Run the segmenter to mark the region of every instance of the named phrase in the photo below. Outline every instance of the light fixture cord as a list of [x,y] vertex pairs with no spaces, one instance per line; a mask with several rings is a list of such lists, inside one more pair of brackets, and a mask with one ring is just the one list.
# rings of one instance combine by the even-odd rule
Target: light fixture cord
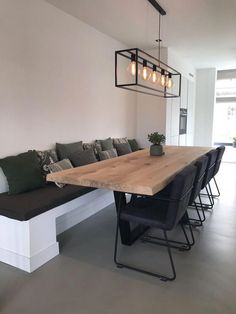
[[[158,48],[158,58],[160,61],[161,55],[161,40],[160,36],[161,32],[161,15],[159,12],[159,33]],[[159,66],[160,66],[160,62],[159,61]]]

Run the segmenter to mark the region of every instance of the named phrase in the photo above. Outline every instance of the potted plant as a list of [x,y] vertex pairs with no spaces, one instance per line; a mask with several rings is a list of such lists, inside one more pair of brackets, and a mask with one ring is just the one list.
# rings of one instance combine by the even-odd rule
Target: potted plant
[[236,137],[233,137],[233,141],[232,145],[235,149],[236,147]]
[[148,140],[153,144],[150,147],[150,155],[153,156],[160,156],[164,154],[163,149],[163,148],[162,144],[165,143],[166,138],[165,137],[163,134],[159,134],[158,132],[153,132],[155,133],[148,134]]

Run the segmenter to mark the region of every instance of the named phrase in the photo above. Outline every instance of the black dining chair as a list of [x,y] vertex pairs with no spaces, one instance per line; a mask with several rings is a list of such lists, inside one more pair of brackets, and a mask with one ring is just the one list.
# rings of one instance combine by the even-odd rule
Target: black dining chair
[[[205,155],[208,157],[208,163],[206,169],[205,175],[203,180],[201,189],[204,190],[205,188],[206,193],[201,192],[199,195],[199,197],[200,203],[196,203],[199,205],[200,204],[205,209],[212,209],[214,205],[214,200],[212,190],[210,184],[209,184],[211,180],[214,176],[214,172],[216,164],[217,157],[218,155],[218,151],[215,149],[214,149],[209,152]],[[209,201],[210,202],[204,203],[202,200],[201,196],[207,196]]]
[[215,184],[215,186],[217,190],[217,194],[214,194],[211,196],[215,197],[219,197],[220,195],[220,193],[218,185],[216,181],[215,177],[218,172],[220,168],[221,163],[225,150],[225,146],[222,145],[222,146],[217,147],[216,149],[218,153],[215,165],[213,176],[213,180]]
[[[205,175],[208,163],[208,158],[205,154],[195,161],[194,165],[197,169],[197,170],[194,182],[193,187],[189,201],[189,207],[193,207],[196,211],[197,213],[198,219],[189,217],[189,221],[195,226],[202,226],[203,222],[207,219],[206,218],[204,210],[200,200],[200,207],[196,201],[201,191],[203,182]],[[201,217],[199,209],[200,211],[201,209],[202,216],[203,217]]]
[[[196,175],[194,180],[193,187],[189,201],[188,207],[190,207],[196,210],[198,218],[193,218],[189,217],[186,223],[190,222],[192,226],[202,226],[202,224],[206,219],[205,213],[202,205],[201,202],[197,203],[196,200],[200,193],[202,188],[202,183],[205,176],[206,170],[208,163],[208,158],[206,155],[202,155],[204,156],[199,157],[196,161],[192,163],[197,169]],[[162,190],[153,196],[156,199],[169,196],[170,192],[173,182],[172,182],[168,185]],[[183,223],[185,220],[185,215],[183,218]],[[200,215],[200,211],[201,209],[201,213]],[[202,218],[201,216],[202,213]]]
[[[114,260],[118,268],[119,267],[124,267],[157,277],[164,281],[176,279],[176,273],[171,251],[171,247],[175,247],[175,242],[168,239],[167,232],[173,230],[181,220],[184,215],[188,218],[187,213],[187,209],[197,169],[194,165],[189,165],[176,175],[171,186],[169,197],[158,199],[151,197],[138,197],[134,199],[122,208],[118,203],[117,220],[114,254]],[[128,221],[131,223],[136,223],[153,228],[161,229],[163,232],[164,238],[159,241],[155,241],[155,239],[149,237],[145,238],[145,242],[161,245],[167,247],[172,273],[170,276],[163,275],[156,272],[147,271],[147,270],[123,263],[117,258],[119,226],[120,221]],[[189,250],[191,247],[183,222],[181,225],[186,241],[186,247],[182,249]]]

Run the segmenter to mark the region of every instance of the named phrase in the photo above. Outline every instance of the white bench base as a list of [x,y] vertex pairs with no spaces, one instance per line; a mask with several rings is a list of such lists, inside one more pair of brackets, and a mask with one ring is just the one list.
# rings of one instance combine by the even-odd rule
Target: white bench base
[[114,202],[113,193],[108,191],[98,190],[94,190],[67,203],[52,209],[27,221],[20,221],[1,216],[0,217],[0,261],[18,268],[30,273],[32,272],[47,262],[54,257],[59,254],[59,246],[56,237],[59,234],[82,221]]

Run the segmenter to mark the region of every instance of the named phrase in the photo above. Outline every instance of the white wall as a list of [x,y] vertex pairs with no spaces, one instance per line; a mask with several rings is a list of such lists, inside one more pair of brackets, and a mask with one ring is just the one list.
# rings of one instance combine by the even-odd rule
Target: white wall
[[184,57],[180,55],[174,50],[172,48],[168,48],[168,65],[174,68],[180,72],[182,76],[186,77],[189,80],[194,81],[195,79],[195,69],[192,63],[189,61]]
[[0,0],[0,18],[1,22],[0,33],[1,42],[0,57],[0,140],[1,146],[0,157],[34,148],[41,149],[52,147],[55,142],[69,142],[80,140],[89,141],[98,138],[125,136],[134,137],[136,129],[136,94],[114,87],[114,51],[124,47],[121,43],[109,37],[42,0]]
[[[168,64],[172,67],[178,70],[182,74],[181,97],[178,99],[172,99],[168,100],[167,105],[167,112],[170,112],[167,116],[167,123],[166,127],[167,143],[173,145],[193,145],[193,132],[194,126],[195,104],[195,69],[193,65],[184,57],[179,55],[176,51],[169,47],[168,52]],[[188,111],[187,134],[179,135],[179,118],[180,108],[186,108]]]
[[201,69],[197,70],[196,75],[196,98],[195,121],[195,131],[194,144],[198,146],[210,146],[212,145],[214,109],[215,99],[215,92],[216,72],[216,68],[211,68],[207,69]]

